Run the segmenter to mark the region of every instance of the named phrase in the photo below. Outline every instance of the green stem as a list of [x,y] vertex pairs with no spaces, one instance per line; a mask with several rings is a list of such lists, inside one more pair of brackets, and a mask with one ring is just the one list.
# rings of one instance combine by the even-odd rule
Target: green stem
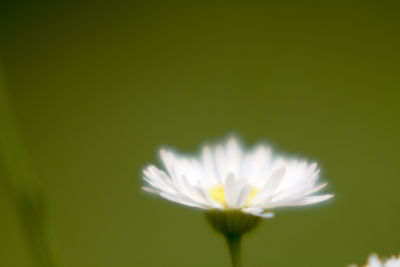
[[224,236],[227,242],[230,254],[232,265],[234,267],[240,267],[242,266],[241,261],[241,239],[242,235],[238,234],[230,235],[229,234]]
[[243,213],[239,210],[211,210],[205,214],[207,221],[216,232],[221,234],[225,237],[229,250],[233,267],[242,267],[241,258],[241,239],[243,235],[249,232],[255,228],[261,221],[260,217],[255,216]]
[[3,74],[0,65],[0,161],[1,173],[4,177],[4,180],[15,202],[17,211],[20,218],[21,224],[26,236],[27,241],[33,255],[33,259],[38,267],[55,267],[59,265],[50,243],[50,235],[48,227],[48,213],[46,204],[43,198],[43,195],[36,182],[36,177],[31,168],[27,153],[24,147],[21,143],[21,137],[16,127],[14,117],[8,96],[8,91],[6,87]]

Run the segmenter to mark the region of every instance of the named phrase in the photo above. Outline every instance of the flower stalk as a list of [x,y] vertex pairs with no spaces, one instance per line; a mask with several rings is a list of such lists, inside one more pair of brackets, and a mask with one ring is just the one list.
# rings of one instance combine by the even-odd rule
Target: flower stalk
[[246,214],[238,210],[227,210],[223,211],[217,210],[213,210],[206,213],[206,218],[209,223],[216,232],[221,234],[225,237],[228,247],[232,264],[233,267],[242,267],[241,256],[241,242],[243,235],[255,229],[257,225],[261,222],[261,218],[253,215]]
[[241,257],[241,243],[242,235],[225,235],[225,237],[228,247],[231,259],[232,265],[234,267],[240,267],[242,266]]
[[44,197],[42,192],[37,184],[35,175],[31,168],[26,151],[21,143],[21,138],[17,129],[8,96],[3,74],[0,65],[0,164],[4,169],[4,179],[5,183],[8,187],[10,195],[13,199],[25,236],[33,257],[33,260],[38,267],[53,267],[60,266],[59,261],[50,242],[50,234],[48,222],[48,212]]

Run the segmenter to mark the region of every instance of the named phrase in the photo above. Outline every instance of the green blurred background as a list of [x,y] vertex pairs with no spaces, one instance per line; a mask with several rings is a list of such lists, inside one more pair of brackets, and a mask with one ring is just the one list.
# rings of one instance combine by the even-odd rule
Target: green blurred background
[[[176,1],[111,2],[2,1],[0,5],[2,67],[8,84],[8,92],[21,136],[49,210],[49,227],[53,244],[64,266],[230,266],[224,241],[210,230],[201,211],[182,207],[141,192],[141,168],[149,162],[158,162],[157,149],[163,144],[196,154],[202,142],[218,140],[235,131],[250,145],[260,141],[268,141],[278,150],[317,160],[322,168],[322,179],[330,183],[326,191],[335,193],[336,197],[328,203],[304,208],[278,210],[274,219],[264,221],[261,227],[247,238],[244,247],[244,266],[345,266],[351,262],[364,263],[367,256],[374,251],[386,256],[400,252],[399,176],[400,124],[400,6],[394,1],[325,2],[299,1],[228,1]],[[3,172],[0,185],[0,266],[32,266],[32,261],[14,204],[15,200]]]

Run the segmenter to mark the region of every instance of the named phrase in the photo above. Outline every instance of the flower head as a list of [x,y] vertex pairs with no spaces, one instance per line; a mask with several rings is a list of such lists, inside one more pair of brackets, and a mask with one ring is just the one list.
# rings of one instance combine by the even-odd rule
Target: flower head
[[[372,254],[369,258],[367,264],[363,266],[366,267],[400,267],[400,254],[398,257],[392,256],[388,259],[385,261],[381,260],[376,254]],[[357,267],[357,265],[351,265],[348,267]]]
[[273,155],[270,148],[264,145],[259,145],[249,151],[245,151],[233,136],[225,142],[212,146],[204,145],[200,157],[187,156],[179,155],[169,150],[161,149],[160,154],[165,171],[151,165],[143,170],[144,180],[149,184],[143,189],[156,194],[168,200],[185,205],[210,210],[234,210],[260,217],[273,217],[272,209],[285,206],[302,206],[320,202],[331,198],[333,194],[313,195],[327,184],[316,184],[319,177],[319,170],[316,163],[310,163],[296,159]]

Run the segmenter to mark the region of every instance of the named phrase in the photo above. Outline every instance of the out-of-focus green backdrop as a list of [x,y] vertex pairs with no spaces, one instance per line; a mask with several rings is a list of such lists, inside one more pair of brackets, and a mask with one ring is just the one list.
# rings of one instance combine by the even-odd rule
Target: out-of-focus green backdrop
[[[244,266],[308,266],[341,267],[353,262],[363,263],[371,251],[388,256],[400,252],[399,174],[400,128],[400,26],[399,5],[392,1],[336,1],[332,3],[321,1],[266,2],[256,1],[182,1],[104,2],[2,1],[0,7],[2,64],[19,130],[49,207],[51,237],[64,266],[82,267],[124,266],[230,266],[224,242],[210,230],[201,212],[173,204],[141,192],[141,168],[150,162],[158,162],[156,151],[163,144],[194,153],[205,140],[216,141],[232,132],[239,133],[249,146],[265,139],[278,150],[317,160],[322,168],[322,179],[330,183],[326,191],[337,195],[330,203],[310,207],[278,210],[274,219],[264,221],[261,227],[247,238],[244,247]],[[31,266],[31,259],[8,186],[3,181],[0,185],[0,266]]]

